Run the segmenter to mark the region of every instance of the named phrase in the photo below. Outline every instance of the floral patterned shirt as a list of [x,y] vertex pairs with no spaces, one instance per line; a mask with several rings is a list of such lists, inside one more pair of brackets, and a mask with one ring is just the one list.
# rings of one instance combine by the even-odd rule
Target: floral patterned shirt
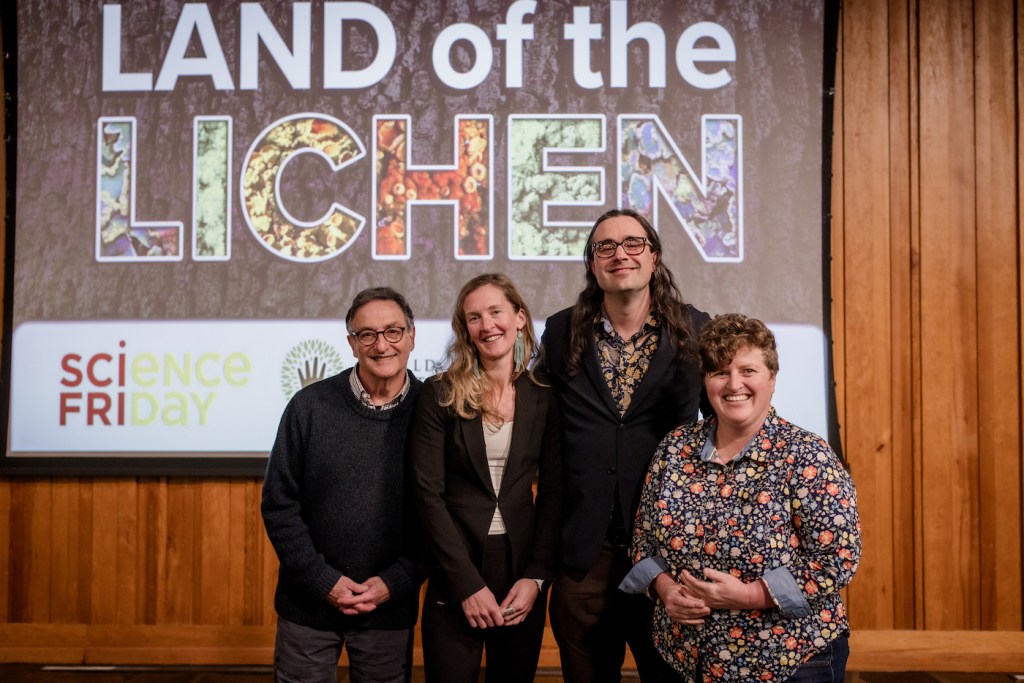
[[602,373],[622,417],[628,409],[634,392],[645,375],[652,357],[657,349],[660,332],[660,325],[653,313],[648,315],[640,330],[628,340],[619,335],[605,315],[595,324],[597,352]]
[[[860,526],[854,484],[825,440],[782,419],[771,409],[762,427],[739,458],[722,466],[701,456],[717,425],[717,418],[678,428],[663,438],[652,460],[640,501],[632,548],[634,564],[651,558],[677,578],[684,568],[700,578],[705,567],[728,572],[746,582],[764,578],[780,607],[761,610],[713,610],[700,627],[680,625],[670,620],[660,600],[655,607],[653,641],[664,658],[690,682],[702,671],[704,681],[784,681],[824,646],[850,629],[839,591],[850,582],[860,560]],[[803,600],[780,602],[778,592],[799,593]]]

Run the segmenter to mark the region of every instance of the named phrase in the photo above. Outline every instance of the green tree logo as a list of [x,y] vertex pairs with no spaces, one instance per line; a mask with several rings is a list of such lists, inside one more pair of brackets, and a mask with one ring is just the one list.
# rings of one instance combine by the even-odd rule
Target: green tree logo
[[288,400],[302,388],[340,372],[344,369],[344,363],[336,348],[321,340],[315,339],[302,341],[291,349],[287,354],[282,365],[281,374],[282,388]]

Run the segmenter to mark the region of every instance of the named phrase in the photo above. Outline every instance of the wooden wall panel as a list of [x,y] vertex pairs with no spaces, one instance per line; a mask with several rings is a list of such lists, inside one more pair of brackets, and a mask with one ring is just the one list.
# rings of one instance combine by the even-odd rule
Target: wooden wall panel
[[94,521],[92,513],[94,501],[94,487],[91,481],[69,481],[69,486],[77,485],[79,500],[79,546],[68,551],[77,554],[79,581],[77,589],[78,615],[78,623],[91,623],[93,618],[92,588],[94,579],[92,560],[92,545]]
[[245,606],[246,594],[244,590],[247,558],[245,554],[246,548],[246,527],[251,511],[246,509],[246,488],[249,482],[241,479],[230,481],[228,514],[229,528],[228,557],[228,585],[237,588],[228,593],[228,625],[243,625],[245,621]]
[[913,629],[919,621],[915,608],[920,584],[916,570],[920,558],[905,548],[915,546],[914,539],[921,531],[913,524],[915,495],[914,463],[915,421],[906,418],[912,414],[914,403],[915,369],[913,348],[904,341],[913,338],[914,312],[914,280],[915,214],[916,187],[912,184],[914,151],[917,147],[916,120],[911,116],[912,102],[910,84],[914,76],[908,56],[915,47],[910,29],[911,19],[907,2],[889,2],[888,13],[889,62],[888,66],[889,212],[890,315],[889,320],[892,434],[890,439],[893,477],[891,487],[893,521],[892,532],[892,626],[898,629]]
[[81,567],[77,551],[81,546],[81,526],[79,522],[81,515],[79,489],[78,483],[68,479],[56,479],[52,485],[51,529],[50,538],[52,543],[50,580],[51,606],[50,620],[55,623],[75,623],[79,621],[79,591],[82,585],[80,573]]
[[[1022,132],[1021,125],[1024,109],[1024,52],[1017,37],[1024,35],[1024,1],[1016,0],[1014,15],[1016,19],[1014,52],[1016,57],[1014,76],[1016,88],[1015,112],[1016,168],[1017,187],[1015,212],[1017,241],[1017,261],[1019,268],[1016,277],[1016,290],[1018,294],[1017,335],[1018,349],[1018,384],[1024,396],[1024,231],[1020,228],[1024,222],[1024,208],[1021,200],[1024,196],[1024,147],[1021,143]],[[1024,456],[1018,460],[1021,474],[1018,502],[1021,511],[1018,518],[1021,524],[1022,532],[1019,542],[1024,544]],[[1024,434],[1018,431],[1018,454],[1024,454]],[[1024,404],[1017,415],[1017,425],[1024,425]],[[1024,578],[1020,588],[1024,593]],[[1004,286],[1013,287],[1008,281]],[[1019,569],[1024,573],[1024,566]]]
[[86,513],[92,516],[91,540],[87,556],[90,564],[91,574],[94,579],[90,585],[90,623],[101,624],[110,624],[117,623],[118,602],[118,591],[123,582],[120,572],[121,568],[118,556],[118,499],[117,482],[107,479],[98,479],[91,483],[91,509]]
[[[272,624],[276,619],[276,612],[274,606],[274,597],[276,589],[278,561],[276,554],[269,540],[263,531],[262,518],[258,516],[256,523],[261,531],[260,542],[262,546],[261,555],[263,562],[260,583],[262,590],[262,596],[260,620],[260,624]],[[253,510],[259,510],[258,506]]]
[[[910,206],[909,236],[910,242],[910,338],[900,340],[900,347],[911,358],[911,405],[908,411],[900,414],[901,424],[906,425],[909,418],[911,440],[909,458],[912,464],[912,482],[906,489],[913,498],[911,519],[903,518],[901,529],[905,532],[913,528],[912,536],[914,576],[913,611],[915,628],[924,628],[924,583],[921,569],[924,565],[924,519],[923,506],[924,492],[920,474],[923,469],[922,435],[923,427],[922,411],[921,320],[920,310],[921,294],[921,271],[920,267],[921,249],[920,124],[917,114],[920,104],[919,89],[913,85],[918,82],[920,71],[918,55],[918,17],[915,3],[895,3],[905,5],[909,19],[906,59],[909,67],[907,127],[910,139],[908,150],[910,175],[904,179],[909,190]],[[897,550],[897,554],[911,555],[904,547]],[[900,455],[906,459],[909,455],[904,452]],[[894,125],[899,126],[902,122],[898,119]]]
[[[837,398],[844,449],[858,487],[866,547],[861,569],[847,593],[854,633],[851,666],[859,670],[1024,670],[1024,529],[1022,437],[1024,238],[1021,233],[1024,145],[1019,144],[1024,105],[1022,0],[845,0],[841,25],[833,160],[832,309]],[[277,560],[261,526],[259,479],[37,477],[0,480],[0,661],[267,663],[272,649]],[[548,632],[541,664],[557,666],[557,651]]]
[[197,624],[229,624],[229,593],[227,580],[229,576],[230,554],[229,483],[225,480],[209,480],[197,485],[200,499],[197,534],[199,538],[199,575],[195,593]]
[[975,629],[980,627],[978,547],[979,526],[978,473],[977,293],[974,157],[971,151],[974,138],[973,47],[972,9],[969,3],[921,3],[919,10],[920,97],[921,279],[921,327],[928,332],[921,339],[922,429],[924,512],[924,626],[934,629]]
[[140,566],[139,573],[145,592],[138,622],[146,624],[162,623],[166,605],[167,581],[167,519],[168,511],[167,482],[163,479],[158,480],[146,480],[140,489],[140,509],[146,521],[146,530],[140,539],[144,544],[140,557]]
[[114,484],[114,490],[117,497],[117,570],[118,574],[116,624],[131,624],[140,623],[141,605],[144,590],[139,570],[142,545],[140,538],[146,531],[145,520],[139,515],[139,484],[137,480],[117,480]]
[[273,585],[271,577],[275,575],[277,563],[276,557],[263,530],[262,521],[259,515],[262,481],[248,481],[245,488],[244,553],[248,561],[243,586],[244,601],[243,605],[242,624],[249,626],[271,624],[273,619]]
[[166,610],[161,622],[173,624],[192,623],[193,611],[193,588],[199,576],[195,570],[198,539],[195,534],[196,524],[195,504],[197,488],[194,482],[186,480],[173,480],[168,483],[167,552],[167,574],[162,578],[166,583]]
[[48,539],[51,514],[50,483],[46,481],[29,480],[12,486],[10,502],[11,508],[11,533],[9,549],[12,559],[10,579],[10,620],[16,622],[50,622],[49,608],[51,599],[49,578],[50,556]]
[[[1015,114],[1013,24],[1005,19],[1013,15],[1013,0],[995,0],[975,5],[975,164],[978,295],[978,372],[980,544],[980,627],[994,630],[1020,628],[1022,616],[1021,525],[1020,355],[1019,320],[1019,293],[1015,286],[1018,268],[1016,206],[1008,199],[1016,193],[1017,177],[1015,146],[1006,143],[1015,138]],[[1016,384],[1018,391],[1007,391]]]
[[[890,485],[893,475],[891,391],[890,343],[889,182],[887,174],[843,173],[843,215],[856,218],[854,230],[848,221],[843,237],[845,279],[839,291],[858,290],[859,297],[845,297],[844,333],[847,346],[844,377],[845,396],[844,449],[858,488],[858,503],[862,519],[864,554],[875,561],[861,564],[859,580],[850,586],[849,595],[861,628],[893,629],[893,515]],[[852,0],[843,6],[843,127],[837,141],[842,147],[845,168],[887,168],[889,163],[888,56],[888,27],[885,7],[869,0]],[[856,339],[857,353],[849,353]]]

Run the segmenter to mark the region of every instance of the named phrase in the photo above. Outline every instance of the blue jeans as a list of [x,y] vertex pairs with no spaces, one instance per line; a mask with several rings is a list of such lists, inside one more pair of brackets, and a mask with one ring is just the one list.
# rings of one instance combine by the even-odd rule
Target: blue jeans
[[336,631],[321,631],[279,618],[276,635],[274,659],[274,683],[336,683],[337,669],[343,646],[348,649],[350,679],[355,683],[407,683],[411,679],[412,629],[393,630],[355,629]]
[[786,679],[786,683],[844,683],[846,664],[849,653],[849,645],[847,636],[840,636],[831,642],[822,650],[801,665],[791,678]]

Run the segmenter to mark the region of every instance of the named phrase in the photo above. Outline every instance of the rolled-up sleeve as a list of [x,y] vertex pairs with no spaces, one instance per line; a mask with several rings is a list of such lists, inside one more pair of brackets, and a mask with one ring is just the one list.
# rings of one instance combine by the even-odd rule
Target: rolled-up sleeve
[[807,616],[811,613],[811,606],[797,585],[793,576],[787,569],[779,567],[768,571],[761,577],[767,585],[772,598],[784,616],[788,618],[799,618]]
[[623,579],[617,588],[628,594],[642,594],[648,591],[651,584],[658,575],[669,570],[667,563],[660,557],[655,556],[646,558],[637,563]]

